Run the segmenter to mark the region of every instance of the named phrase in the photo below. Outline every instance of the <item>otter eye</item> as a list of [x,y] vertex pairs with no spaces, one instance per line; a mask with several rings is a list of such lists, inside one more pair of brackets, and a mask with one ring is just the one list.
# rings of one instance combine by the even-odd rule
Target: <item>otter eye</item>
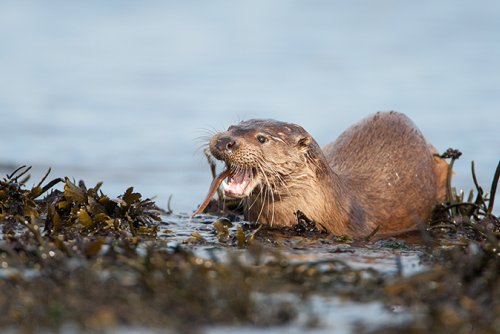
[[264,136],[263,135],[259,135],[258,137],[257,135],[257,140],[261,143],[263,144],[264,143],[268,141],[268,139]]

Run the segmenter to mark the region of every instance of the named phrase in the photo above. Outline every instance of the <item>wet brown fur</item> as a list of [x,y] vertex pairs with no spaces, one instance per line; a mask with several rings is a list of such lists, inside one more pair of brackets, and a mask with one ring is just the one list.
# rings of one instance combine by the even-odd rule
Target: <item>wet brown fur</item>
[[[341,134],[337,140],[321,149],[314,139],[300,126],[272,120],[251,120],[243,122],[213,136],[210,142],[210,149],[215,158],[225,161],[231,169],[255,168],[261,182],[245,200],[245,219],[278,226],[290,226],[296,222],[295,213],[300,210],[320,227],[334,234],[356,237],[366,236],[378,226],[380,235],[414,229],[428,219],[434,205],[444,200],[446,195],[445,184],[447,172],[447,162],[434,155],[435,149],[427,143],[420,132],[406,115],[395,112],[379,112],[364,119]],[[215,144],[222,138],[232,138],[237,145],[231,149],[222,150]],[[259,135],[268,139],[265,143],[258,142]]]

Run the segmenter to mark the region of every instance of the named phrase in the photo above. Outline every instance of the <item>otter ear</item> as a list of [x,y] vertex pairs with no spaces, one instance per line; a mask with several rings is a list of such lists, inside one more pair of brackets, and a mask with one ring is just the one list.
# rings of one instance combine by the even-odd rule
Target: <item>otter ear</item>
[[297,147],[298,147],[303,150],[307,150],[311,142],[311,137],[309,136],[300,136],[297,141]]

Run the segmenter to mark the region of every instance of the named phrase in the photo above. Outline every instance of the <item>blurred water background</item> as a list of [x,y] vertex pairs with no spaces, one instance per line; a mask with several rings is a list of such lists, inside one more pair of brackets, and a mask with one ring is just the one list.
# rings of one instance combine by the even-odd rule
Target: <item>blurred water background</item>
[[130,0],[44,1],[0,1],[0,170],[2,176],[23,164],[33,165],[34,184],[50,165],[53,177],[68,176],[86,180],[89,186],[104,180],[103,191],[116,197],[130,185],[165,208],[170,193],[174,211],[192,211],[205,196],[211,177],[197,139],[213,129],[222,130],[231,124],[247,118],[273,118],[302,124],[323,145],[334,139],[346,128],[366,115],[381,110],[397,110],[409,115],[439,152],[451,147],[460,149],[464,154],[457,163],[455,183],[459,188],[472,189],[470,162],[474,159],[480,183],[489,188],[500,154],[500,1],[425,0],[416,2],[389,0],[369,1],[293,0],[211,1],[134,1]]

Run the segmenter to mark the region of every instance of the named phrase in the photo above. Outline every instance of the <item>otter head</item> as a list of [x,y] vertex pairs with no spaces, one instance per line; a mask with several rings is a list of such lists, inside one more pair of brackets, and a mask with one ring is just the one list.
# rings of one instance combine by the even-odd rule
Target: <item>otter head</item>
[[318,165],[317,160],[324,158],[318,145],[310,135],[299,125],[271,120],[258,120],[254,119],[242,122],[236,125],[230,126],[227,131],[218,133],[211,138],[209,146],[212,154],[215,158],[226,163],[226,168],[227,181],[223,183],[224,190],[227,195],[234,197],[247,197],[251,195],[267,194],[285,196],[288,190],[287,185],[287,180],[300,178],[311,173],[315,173]]

